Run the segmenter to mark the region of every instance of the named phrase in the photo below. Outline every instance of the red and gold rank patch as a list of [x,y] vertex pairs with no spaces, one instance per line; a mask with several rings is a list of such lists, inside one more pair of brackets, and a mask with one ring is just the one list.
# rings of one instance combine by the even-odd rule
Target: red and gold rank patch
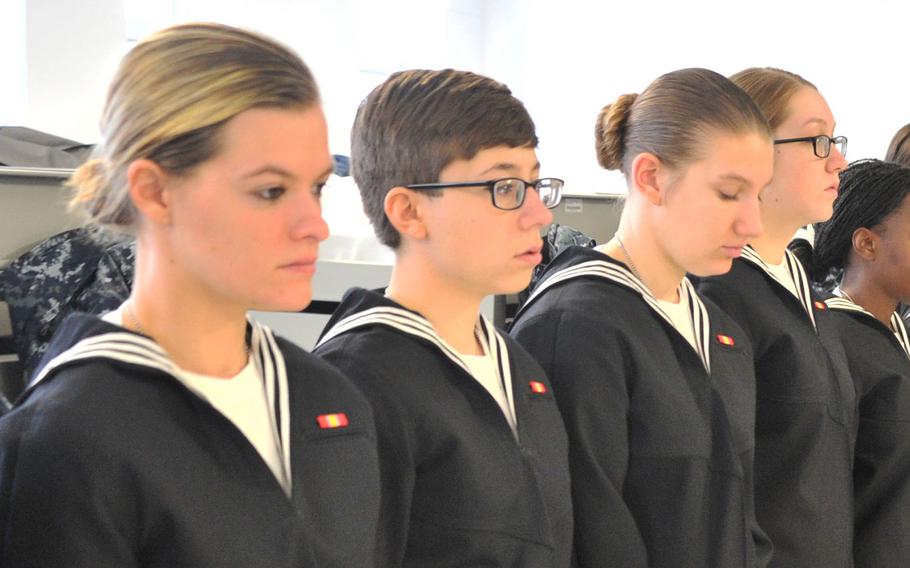
[[345,428],[350,424],[345,413],[333,413],[331,414],[325,414],[317,417],[317,422],[320,428],[325,429]]

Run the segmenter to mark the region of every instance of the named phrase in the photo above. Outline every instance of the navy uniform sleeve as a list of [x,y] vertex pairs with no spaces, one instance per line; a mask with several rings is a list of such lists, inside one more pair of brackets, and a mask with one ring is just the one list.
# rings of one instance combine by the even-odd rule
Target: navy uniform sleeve
[[391,567],[401,566],[403,562],[410,528],[410,513],[416,473],[415,445],[412,418],[405,407],[406,403],[394,394],[394,388],[383,380],[382,371],[367,365],[352,356],[353,351],[340,346],[337,340],[320,348],[316,353],[337,368],[357,385],[373,407],[376,426],[381,485],[381,494],[375,556],[376,566]]
[[575,554],[577,565],[587,567],[621,566],[630,568],[647,566],[647,554],[644,542],[631,512],[624,501],[623,490],[629,459],[629,392],[627,386],[628,370],[625,365],[621,340],[606,329],[602,322],[592,321],[575,313],[563,311],[555,318],[551,312],[527,319],[513,329],[514,337],[538,359],[550,379],[570,439],[570,465],[575,524]]
[[136,535],[131,530],[137,523],[136,495],[132,495],[129,470],[112,463],[103,450],[103,442],[94,441],[97,435],[64,421],[49,419],[39,413],[26,415],[31,409],[18,409],[0,420],[0,544],[0,565],[7,567],[27,566],[31,568],[127,568],[140,566],[135,554]]
[[844,313],[835,313],[840,333],[844,336],[851,371],[860,390],[859,423],[853,474],[855,493],[855,531],[854,556],[857,567],[896,568],[910,566],[910,517],[906,514],[910,504],[910,422],[907,411],[910,406],[910,376],[904,354],[878,331]]

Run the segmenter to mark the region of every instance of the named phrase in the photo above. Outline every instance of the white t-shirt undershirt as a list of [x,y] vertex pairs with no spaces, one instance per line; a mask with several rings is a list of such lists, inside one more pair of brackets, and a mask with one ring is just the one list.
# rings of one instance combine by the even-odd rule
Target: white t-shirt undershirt
[[680,286],[679,291],[679,302],[673,302],[656,299],[660,307],[669,317],[674,328],[678,330],[693,348],[697,349],[693,324],[690,314],[687,288]]
[[[290,485],[285,473],[279,448],[277,434],[270,411],[264,385],[253,358],[249,357],[246,366],[233,377],[225,378],[203,375],[178,368],[178,378],[196,394],[207,401],[233,423],[244,435],[256,449],[286,493],[290,494]],[[110,323],[123,327],[123,305],[116,310],[106,314],[101,318]]]
[[[683,285],[678,288],[679,302],[674,302],[666,301],[655,297],[660,307],[669,317],[674,328],[678,330],[689,343],[697,350],[693,323],[689,312],[688,291]],[[608,256],[606,244],[598,246],[594,249]]]
[[786,258],[779,264],[772,264],[766,261],[765,262],[769,270],[794,296],[798,298],[800,297],[797,291],[795,283],[789,271],[786,262]]
[[470,370],[473,377],[487,390],[497,403],[502,411],[513,433],[517,435],[517,427],[514,409],[510,403],[502,383],[496,372],[496,363],[490,355],[485,353],[484,355],[460,355]]

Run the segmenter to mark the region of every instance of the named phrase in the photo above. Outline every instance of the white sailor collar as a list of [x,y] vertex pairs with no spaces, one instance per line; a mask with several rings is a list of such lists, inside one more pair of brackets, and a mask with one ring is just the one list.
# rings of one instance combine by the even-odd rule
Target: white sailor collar
[[[473,377],[470,367],[456,350],[437,333],[431,322],[421,315],[401,307],[384,305],[373,307],[344,317],[327,330],[314,349],[342,334],[357,328],[370,325],[382,325],[429,342],[440,352],[469,375]],[[475,335],[495,362],[494,367],[512,413],[513,422],[517,429],[518,422],[515,408],[513,388],[507,343],[492,323],[482,313],[475,324]]]
[[[861,314],[871,318],[881,325],[881,323],[873,314],[851,300],[843,296],[839,288],[835,288],[834,293],[837,295],[825,300],[826,305],[831,309]],[[904,322],[897,312],[893,312],[890,319],[890,330],[894,335],[905,355],[910,359],[910,342]]]
[[546,290],[557,284],[571,279],[583,277],[594,277],[603,278],[630,289],[639,294],[648,306],[682,337],[687,345],[693,347],[708,373],[710,373],[710,323],[707,310],[687,277],[682,278],[679,291],[681,299],[685,298],[688,303],[688,310],[693,327],[696,346],[692,346],[681,331],[677,329],[672,319],[662,308],[657,299],[644,283],[623,264],[604,255],[605,260],[591,260],[572,265],[554,272],[547,277],[534,289],[524,305],[520,308],[519,314]]
[[[812,297],[808,277],[802,264],[792,252],[785,248],[784,255],[785,266],[793,281],[797,292],[795,297],[803,308],[816,332],[817,328],[814,311],[815,303]],[[769,267],[767,262],[750,246],[748,245],[742,249],[742,258],[760,269],[772,279],[775,283],[783,288],[790,296],[794,295],[789,287],[785,285]]]
[[[51,359],[38,373],[28,387],[27,392],[32,391],[56,370],[75,362],[88,359],[106,359],[157,370],[172,376],[197,396],[203,397],[183,380],[179,368],[170,358],[163,348],[149,337],[124,330],[119,330],[85,337]],[[272,332],[269,328],[253,320],[248,320],[250,347],[250,353],[254,360],[260,377],[264,384],[270,414],[280,448],[286,479],[291,480],[290,439],[290,410],[287,371],[285,361]],[[115,324],[106,324],[113,328]]]

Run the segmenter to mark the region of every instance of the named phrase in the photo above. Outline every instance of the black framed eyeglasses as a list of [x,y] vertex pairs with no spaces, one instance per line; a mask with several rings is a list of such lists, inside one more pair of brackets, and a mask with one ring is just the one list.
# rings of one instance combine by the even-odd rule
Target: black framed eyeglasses
[[488,181],[445,183],[426,183],[406,185],[406,188],[414,190],[430,190],[452,188],[482,187],[490,191],[492,200],[493,206],[502,210],[512,210],[520,208],[524,203],[528,187],[534,188],[538,193],[542,204],[548,208],[556,207],[560,201],[564,180],[556,178],[543,178],[533,181],[526,181],[519,178],[502,178]]
[[783,139],[774,141],[775,145],[780,144],[800,142],[812,142],[814,154],[820,158],[825,158],[829,157],[832,145],[835,145],[842,156],[846,156],[847,144],[847,138],[844,136],[830,137],[826,135],[817,135],[819,136]]

